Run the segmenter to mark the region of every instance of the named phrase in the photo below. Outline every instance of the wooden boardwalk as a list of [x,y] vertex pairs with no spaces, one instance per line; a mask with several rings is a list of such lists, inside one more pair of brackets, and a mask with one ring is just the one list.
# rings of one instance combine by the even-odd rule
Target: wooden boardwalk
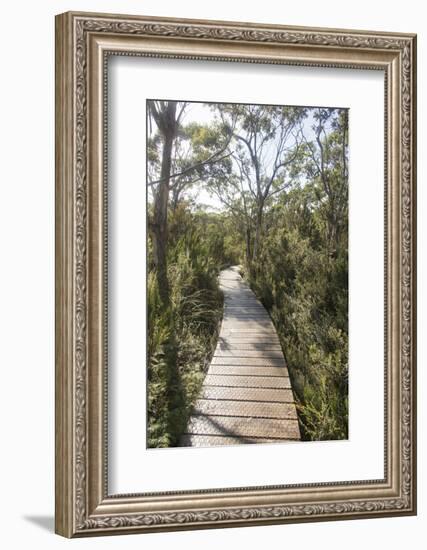
[[201,394],[195,405],[185,433],[181,439],[181,446],[208,446],[250,443],[266,443],[299,440],[300,434],[294,400],[288,372],[277,334],[268,314],[239,274],[235,266],[220,273],[220,287],[224,294],[224,315],[217,346],[202,387]]

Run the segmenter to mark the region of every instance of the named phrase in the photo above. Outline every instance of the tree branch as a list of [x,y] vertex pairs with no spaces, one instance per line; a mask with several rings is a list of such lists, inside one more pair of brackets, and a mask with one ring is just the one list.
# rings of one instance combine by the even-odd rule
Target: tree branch
[[[170,175],[169,180],[184,175],[189,172],[204,165],[209,164],[214,162],[218,162],[227,158],[233,154],[229,153],[218,159],[214,158],[224,152],[228,146],[228,142],[224,148],[210,156],[209,158],[196,164],[191,166],[184,170]],[[159,179],[160,180],[152,181],[148,182],[147,185],[151,186],[156,184],[163,183],[165,180]]]

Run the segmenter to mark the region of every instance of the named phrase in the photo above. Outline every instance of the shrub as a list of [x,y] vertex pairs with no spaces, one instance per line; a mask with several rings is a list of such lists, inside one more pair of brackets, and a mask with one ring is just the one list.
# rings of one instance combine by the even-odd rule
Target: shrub
[[[147,439],[149,447],[166,447],[178,445],[180,436],[185,428],[193,405],[198,395],[216,343],[219,325],[222,314],[222,296],[218,287],[218,267],[208,249],[209,244],[204,233],[192,214],[179,211],[178,214],[181,231],[172,232],[168,250],[168,279],[170,283],[170,306],[166,311],[161,305],[154,268],[150,270],[148,277],[148,415]],[[179,222],[174,218],[172,225]]]

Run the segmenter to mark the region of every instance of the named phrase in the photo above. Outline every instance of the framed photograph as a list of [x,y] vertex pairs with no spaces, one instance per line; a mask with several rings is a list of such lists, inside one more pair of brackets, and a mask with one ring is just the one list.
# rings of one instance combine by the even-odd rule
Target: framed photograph
[[411,34],[341,30],[69,12],[56,17],[56,533],[68,537],[406,515],[416,514],[416,299],[415,177],[416,173],[416,36]]

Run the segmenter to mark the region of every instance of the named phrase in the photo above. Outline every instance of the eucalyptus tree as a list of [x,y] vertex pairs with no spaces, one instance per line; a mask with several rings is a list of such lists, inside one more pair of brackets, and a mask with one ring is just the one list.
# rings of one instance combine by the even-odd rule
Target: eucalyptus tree
[[153,257],[161,300],[166,307],[169,303],[169,284],[167,274],[168,212],[170,206],[175,209],[183,194],[206,175],[206,169],[213,173],[215,164],[221,164],[229,155],[226,151],[231,137],[230,132],[218,133],[218,129],[196,124],[183,125],[183,120],[188,103],[184,102],[151,100],[146,103],[149,128],[149,134],[147,146],[147,183],[152,201],[152,211],[149,216],[149,229],[153,244]]
[[[153,101],[147,101],[147,112],[150,125],[154,122],[157,127],[159,136],[158,142],[161,141],[161,153],[159,163],[160,177],[155,183],[153,191],[153,208],[152,215],[149,220],[149,227],[153,244],[153,254],[157,277],[160,296],[164,306],[169,303],[169,287],[167,275],[167,224],[170,181],[172,165],[172,154],[174,142],[177,136],[178,130],[186,105],[175,101]],[[150,143],[151,151],[153,156],[153,143]]]
[[318,205],[325,219],[326,229],[327,253],[332,258],[336,257],[341,238],[347,231],[348,207],[348,113],[347,109],[318,108],[313,111],[312,124],[309,132],[303,131],[305,161],[304,168],[308,179],[318,183],[317,190]]
[[233,177],[218,179],[210,178],[209,184],[211,189],[230,210],[241,217],[246,243],[246,260],[250,268],[256,261],[262,241],[263,221],[265,208],[271,201],[272,197],[288,189],[292,182],[289,176],[289,169],[298,155],[301,142],[300,129],[302,121],[306,115],[306,110],[298,107],[284,107],[276,106],[219,104],[213,107],[224,129],[228,129],[232,138],[229,145],[234,169]]

